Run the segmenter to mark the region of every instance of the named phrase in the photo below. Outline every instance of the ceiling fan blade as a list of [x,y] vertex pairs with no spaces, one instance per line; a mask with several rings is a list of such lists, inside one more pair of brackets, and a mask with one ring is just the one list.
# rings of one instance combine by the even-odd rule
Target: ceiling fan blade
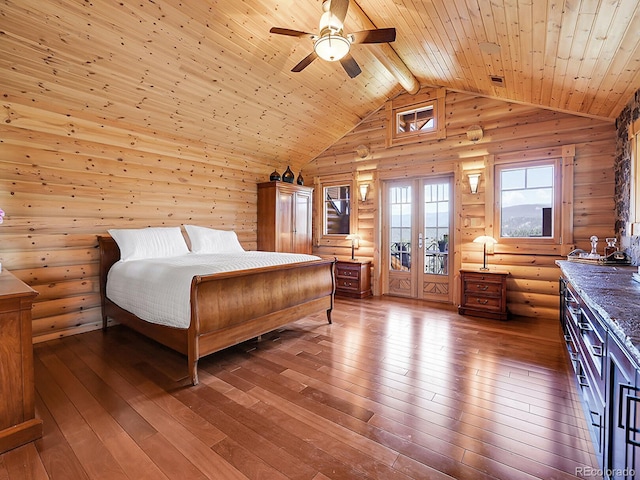
[[276,27],[272,27],[270,30],[270,33],[291,36],[297,37],[301,37],[308,36],[312,38],[313,34],[306,32],[289,29]]
[[396,36],[396,32],[395,28],[383,28],[381,29],[365,30],[351,33],[350,35],[353,39],[352,43],[364,44],[369,43],[387,43],[395,41]]
[[341,23],[344,23],[346,16],[349,4],[349,0],[330,0],[330,12],[339,19]]
[[297,64],[291,71],[294,72],[299,72],[303,70],[305,68],[317,58],[317,54],[313,51]]
[[351,78],[354,78],[360,74],[361,70],[359,66],[352,56],[348,54],[340,60],[340,62],[344,69]]

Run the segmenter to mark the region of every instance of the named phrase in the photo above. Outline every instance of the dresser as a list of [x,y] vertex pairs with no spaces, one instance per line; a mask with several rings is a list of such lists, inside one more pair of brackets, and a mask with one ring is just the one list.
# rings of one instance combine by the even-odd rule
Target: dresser
[[370,275],[371,261],[365,260],[337,260],[335,267],[336,286],[335,295],[340,296],[356,298],[363,298],[371,295],[371,277]]
[[279,252],[312,254],[312,198],[313,188],[279,181],[272,181],[258,184],[257,240],[257,250]]
[[3,370],[0,379],[0,453],[4,452],[36,439],[42,436],[42,421],[35,418],[34,396],[35,398],[31,313],[32,303],[37,293],[4,268],[0,273],[0,364]]
[[461,302],[458,308],[459,314],[488,318],[493,318],[503,320],[507,320],[508,316],[507,305],[507,278],[510,272],[490,270],[485,271],[477,270],[472,270],[460,269],[461,289]]

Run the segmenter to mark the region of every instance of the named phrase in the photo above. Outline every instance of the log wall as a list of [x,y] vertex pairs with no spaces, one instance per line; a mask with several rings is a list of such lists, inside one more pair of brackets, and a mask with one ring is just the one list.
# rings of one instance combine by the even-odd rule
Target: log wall
[[[490,264],[511,273],[508,282],[508,305],[510,312],[517,315],[554,317],[558,315],[558,269],[555,262],[575,247],[590,250],[590,236],[595,235],[602,239],[599,247],[604,248],[604,238],[614,236],[614,198],[615,180],[613,168],[616,146],[615,124],[610,122],[455,92],[447,91],[445,102],[446,138],[388,147],[385,142],[387,119],[384,107],[367,117],[360,125],[305,167],[305,178],[351,173],[357,181],[370,183],[369,200],[357,206],[358,232],[362,237],[357,256],[370,259],[374,265],[374,292],[379,294],[382,290],[379,262],[380,179],[419,177],[445,173],[452,173],[456,177],[454,197],[460,199],[460,204],[455,206],[457,231],[454,240],[454,265],[467,268],[481,267],[482,261],[482,248],[471,241],[492,227],[487,223],[486,204],[493,187],[489,159],[518,151],[526,155],[552,150],[560,151],[565,147],[576,148],[573,163],[573,204],[564,207],[574,218],[568,227],[574,240],[550,251],[538,248],[533,251],[521,251],[515,247],[496,246],[496,251],[489,259]],[[477,195],[470,194],[465,171],[481,172],[480,187]],[[343,247],[315,247],[314,252],[323,255],[347,256],[349,246]],[[466,131],[473,123],[483,127],[484,138],[475,144],[467,139]],[[366,145],[372,153],[364,159],[359,158],[356,149],[359,145]],[[403,102],[419,101],[433,92],[422,91],[413,98],[402,98]],[[457,277],[454,283],[454,304],[460,299]]]
[[284,166],[219,151],[213,147],[174,137],[163,138],[151,131],[114,127],[15,103],[4,102],[4,118],[0,124],[0,207],[7,213],[0,229],[0,259],[2,265],[39,292],[33,308],[33,335],[36,342],[99,328],[101,321],[98,276],[97,235],[105,234],[109,228],[139,228],[149,226],[176,226],[185,223],[235,230],[245,249],[256,249],[257,182],[268,180],[269,173],[276,168],[282,171]]
[[[174,136],[168,139],[148,130],[114,126],[57,113],[19,103],[5,102],[0,131],[0,207],[7,213],[0,231],[0,262],[40,293],[33,308],[35,342],[100,328],[97,236],[112,228],[194,224],[236,230],[245,249],[256,249],[257,182],[266,180],[273,169],[284,170],[284,165],[263,164],[261,159],[242,156]],[[587,249],[591,234],[602,238],[613,235],[613,211],[615,131],[612,123],[452,92],[446,92],[446,140],[385,148],[385,110],[377,111],[303,170],[307,182],[321,173],[349,173],[372,184],[368,201],[358,206],[359,233],[364,236],[357,256],[371,258],[377,269],[376,234],[379,215],[377,179],[382,176],[410,177],[448,172],[481,165],[487,155],[575,144],[574,231],[576,246]],[[560,254],[496,253],[489,262],[510,269],[509,309],[516,314],[553,316],[557,311],[557,270],[553,262]],[[462,266],[478,266],[482,253],[469,240],[484,230],[486,175],[482,174],[479,194],[469,195],[465,181],[456,182],[462,201],[457,211],[462,227],[455,248]],[[474,145],[466,139],[465,130],[474,122],[484,128],[484,140]],[[315,253],[349,255],[348,248],[317,248]],[[356,146],[366,144],[372,152],[365,160],[357,157]]]

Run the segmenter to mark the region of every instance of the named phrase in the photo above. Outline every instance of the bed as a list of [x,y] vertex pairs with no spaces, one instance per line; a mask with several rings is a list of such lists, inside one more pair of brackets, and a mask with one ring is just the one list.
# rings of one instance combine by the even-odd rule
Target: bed
[[121,259],[121,249],[113,236],[98,236],[100,256],[100,287],[103,327],[106,331],[109,318],[134,330],[186,356],[188,364],[188,374],[193,385],[198,384],[198,360],[205,356],[274,330],[309,315],[325,312],[330,324],[335,287],[334,278],[334,261],[321,259],[193,276],[188,290],[189,300],[188,325],[182,328],[146,321],[115,303],[108,296],[107,282],[110,269]]

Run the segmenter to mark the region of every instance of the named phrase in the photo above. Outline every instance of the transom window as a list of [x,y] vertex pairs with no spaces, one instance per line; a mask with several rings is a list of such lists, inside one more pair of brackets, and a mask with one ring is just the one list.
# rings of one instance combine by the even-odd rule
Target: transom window
[[425,106],[404,111],[401,111],[396,114],[396,134],[400,135],[405,133],[424,132],[435,130],[434,104],[431,103]]
[[387,146],[406,144],[423,141],[430,139],[441,139],[446,138],[445,117],[445,101],[446,89],[440,88],[438,89],[426,89],[416,96],[410,98],[410,101],[406,99],[395,99],[388,102],[386,106],[387,120],[388,124],[386,129],[387,133],[386,142]]

